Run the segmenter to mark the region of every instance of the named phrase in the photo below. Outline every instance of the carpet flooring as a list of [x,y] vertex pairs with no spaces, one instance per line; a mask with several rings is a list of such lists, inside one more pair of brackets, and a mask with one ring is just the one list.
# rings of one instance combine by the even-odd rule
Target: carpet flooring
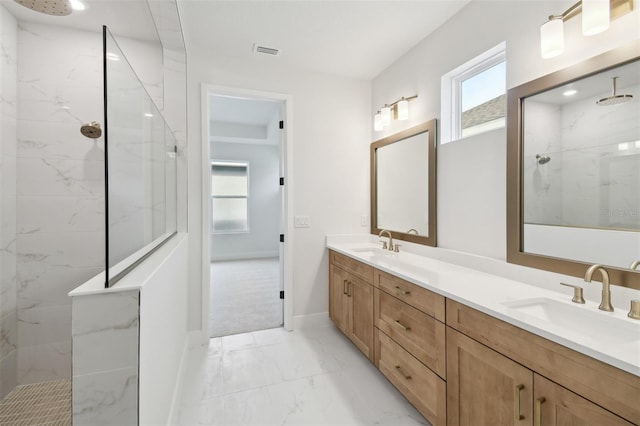
[[211,262],[211,274],[210,327],[211,337],[218,337],[272,328],[280,327],[282,323],[282,302],[279,298],[280,279],[279,262],[278,258],[258,259]]

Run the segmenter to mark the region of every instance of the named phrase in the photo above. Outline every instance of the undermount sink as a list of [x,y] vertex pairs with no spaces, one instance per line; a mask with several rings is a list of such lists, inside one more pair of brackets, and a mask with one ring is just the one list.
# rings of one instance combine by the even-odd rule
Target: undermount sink
[[611,313],[602,312],[583,305],[576,305],[547,298],[532,298],[503,303],[503,305],[529,318],[540,320],[574,333],[579,333],[593,338],[601,342],[610,342],[614,344],[622,342],[640,345],[640,322],[615,316]]
[[352,248],[349,250],[352,251],[361,255],[367,256],[368,255],[389,255],[395,253],[393,252],[388,250],[384,250],[379,247],[375,247],[368,246],[364,247]]

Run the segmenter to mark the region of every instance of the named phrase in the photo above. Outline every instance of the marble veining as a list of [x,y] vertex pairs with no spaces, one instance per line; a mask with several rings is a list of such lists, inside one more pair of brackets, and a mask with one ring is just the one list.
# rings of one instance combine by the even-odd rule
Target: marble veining
[[419,425],[428,423],[355,346],[332,325],[301,329],[290,333],[279,328],[211,339],[209,346],[192,348],[188,355],[187,368],[177,421],[178,425],[291,425],[310,424],[345,425],[349,424],[370,425]]
[[73,317],[71,326],[73,337],[73,416],[74,424],[136,424],[138,416],[138,361],[139,311],[140,291],[134,290],[73,297]]

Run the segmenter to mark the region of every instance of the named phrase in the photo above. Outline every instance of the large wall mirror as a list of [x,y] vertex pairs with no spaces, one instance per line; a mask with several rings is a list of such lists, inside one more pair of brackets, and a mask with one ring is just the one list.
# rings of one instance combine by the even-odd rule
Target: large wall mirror
[[432,246],[436,245],[436,157],[435,153],[436,135],[436,119],[424,123],[377,141],[371,144],[371,233],[378,235],[383,228],[392,232],[393,238]]
[[640,41],[629,45],[590,59],[584,62],[509,90],[508,95],[508,200],[508,261],[524,265],[582,277],[589,265],[599,263],[606,266],[613,284],[640,289],[640,271],[631,268],[640,258]]

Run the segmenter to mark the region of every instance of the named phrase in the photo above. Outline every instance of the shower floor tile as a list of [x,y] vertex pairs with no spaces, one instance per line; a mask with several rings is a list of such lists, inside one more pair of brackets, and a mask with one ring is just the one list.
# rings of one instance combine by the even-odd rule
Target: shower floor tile
[[18,386],[7,395],[0,403],[0,423],[4,426],[33,425],[72,425],[71,394],[71,379],[52,381]]

